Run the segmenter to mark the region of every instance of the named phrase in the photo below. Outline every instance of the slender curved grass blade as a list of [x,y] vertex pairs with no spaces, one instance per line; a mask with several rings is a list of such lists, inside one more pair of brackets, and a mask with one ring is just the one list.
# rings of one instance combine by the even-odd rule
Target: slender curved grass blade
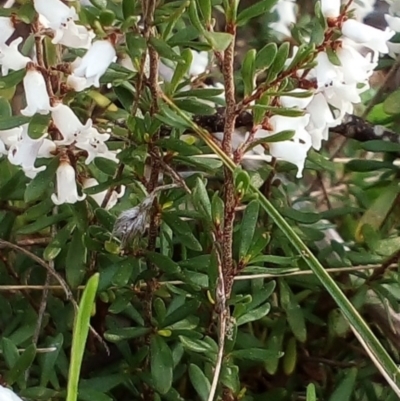
[[68,378],[67,395],[66,401],[77,401],[78,397],[78,386],[81,367],[90,325],[90,319],[99,282],[99,275],[97,272],[89,279],[82,296],[79,306],[78,312],[76,316],[74,325],[69,372]]

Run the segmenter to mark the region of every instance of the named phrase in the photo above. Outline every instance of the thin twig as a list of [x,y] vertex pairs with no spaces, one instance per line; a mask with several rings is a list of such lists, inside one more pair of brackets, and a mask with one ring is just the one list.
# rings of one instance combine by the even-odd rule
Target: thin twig
[[216,252],[217,257],[218,271],[218,281],[216,291],[216,310],[218,314],[218,350],[216,362],[214,369],[213,377],[208,398],[208,401],[213,401],[216,393],[222,366],[223,358],[224,354],[226,329],[227,325],[227,320],[229,316],[229,312],[227,304],[225,281],[222,263],[219,251]]
[[[235,276],[234,281],[250,280],[255,279],[266,279],[295,276],[307,276],[315,274],[310,270],[303,270],[294,267],[292,271],[286,271],[282,273],[274,273],[246,274]],[[0,292],[17,291],[27,290],[28,291],[43,291],[44,289],[48,289],[52,291],[61,290],[64,288],[58,285],[51,285],[47,286],[41,285],[0,285]],[[382,265],[378,264],[376,265],[361,265],[349,267],[345,267],[327,268],[326,271],[330,274],[348,272],[352,273],[360,271],[381,269]],[[179,280],[172,280],[170,281],[159,281],[157,284],[161,286],[166,285],[183,285],[187,283]],[[393,264],[386,267],[386,269],[394,269],[398,268],[398,264]],[[85,285],[80,285],[76,289],[81,291],[85,289]],[[139,285],[142,288],[148,285],[144,282]],[[121,288],[119,287],[110,287],[110,290]]]
[[48,264],[42,259],[28,250],[12,243],[4,240],[0,238],[0,245],[10,248],[19,252],[27,256],[46,269],[49,274],[53,276],[60,284],[65,293],[67,299],[72,301],[73,299],[72,293],[68,286],[65,280]]

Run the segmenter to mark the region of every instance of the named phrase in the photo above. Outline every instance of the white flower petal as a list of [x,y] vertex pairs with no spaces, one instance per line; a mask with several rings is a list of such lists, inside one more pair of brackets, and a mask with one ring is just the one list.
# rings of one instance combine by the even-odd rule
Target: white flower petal
[[16,395],[13,391],[7,388],[0,385],[0,400],[3,401],[22,401],[22,399]]
[[21,54],[18,49],[18,45],[22,42],[23,38],[19,37],[10,43],[10,45],[0,44],[0,60],[2,75],[5,76],[8,74],[9,70],[20,70],[26,67],[27,63],[32,61],[31,59]]
[[21,114],[25,116],[32,116],[36,113],[44,114],[48,114],[51,108],[49,96],[47,92],[46,84],[43,76],[40,71],[29,67],[23,80],[23,84],[24,88],[27,105],[25,109],[21,110]]
[[381,53],[388,53],[388,48],[386,43],[394,34],[393,30],[388,29],[384,31],[375,28],[362,23],[353,19],[349,19],[343,23],[342,28],[342,34],[355,42],[371,49],[375,51],[379,51]]
[[336,18],[340,15],[340,11],[341,1],[339,0],[321,0],[321,11],[324,17],[327,18]]
[[78,195],[76,179],[75,170],[68,161],[61,160],[56,172],[57,184],[57,194],[52,194],[51,198],[54,204],[59,205],[66,203],[72,204],[85,199],[87,194]]

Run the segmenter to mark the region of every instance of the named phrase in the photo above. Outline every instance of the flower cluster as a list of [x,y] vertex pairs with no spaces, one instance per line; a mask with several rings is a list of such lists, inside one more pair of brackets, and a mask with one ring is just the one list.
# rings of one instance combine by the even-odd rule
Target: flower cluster
[[[82,200],[87,196],[78,194],[76,174],[76,163],[74,167],[68,154],[73,154],[79,158],[82,155],[86,157],[85,164],[89,164],[97,157],[106,158],[117,162],[117,152],[109,150],[106,143],[110,137],[110,133],[100,133],[90,118],[83,124],[72,109],[52,94],[51,81],[46,70],[32,59],[20,53],[19,46],[22,41],[22,37],[17,38],[7,45],[8,40],[15,30],[13,17],[0,17],[0,62],[2,75],[6,76],[10,71],[26,70],[23,82],[26,105],[21,111],[22,116],[32,117],[36,114],[50,115],[52,132],[35,139],[30,136],[29,123],[7,130],[0,131],[0,155],[6,155],[10,163],[21,167],[27,177],[32,179],[40,172],[46,169],[45,165],[36,166],[38,159],[60,156],[60,163],[56,173],[57,183],[57,191],[52,197],[54,204],[73,203]],[[115,38],[112,34],[109,38],[92,42],[95,36],[93,32],[82,25],[77,25],[78,16],[74,7],[70,7],[59,0],[34,0],[34,7],[39,17],[39,35],[50,34],[52,38],[52,43],[76,49],[87,49],[82,58],[76,58],[72,65],[72,72],[65,78],[70,90],[81,91],[92,86],[100,87],[99,80],[116,57]],[[123,191],[119,193],[113,192],[107,207],[112,207]],[[104,193],[93,197],[100,204],[105,195]]]
[[[295,130],[295,134],[291,140],[273,143],[269,144],[270,155],[279,160],[283,160],[295,165],[298,169],[297,177],[301,177],[308,151],[312,147],[318,151],[321,147],[322,140],[328,139],[329,128],[339,125],[347,113],[352,113],[354,104],[361,102],[360,94],[369,88],[369,78],[377,65],[379,53],[389,53],[387,41],[393,36],[394,32],[389,28],[384,31],[371,27],[354,19],[349,19],[341,12],[341,0],[321,0],[321,6],[322,14],[327,20],[328,29],[336,29],[341,31],[341,37],[336,40],[327,41],[324,46],[319,47],[316,57],[316,66],[308,70],[300,70],[296,73],[298,80],[314,88],[308,91],[301,89],[295,89],[292,96],[283,96],[279,99],[281,106],[305,111],[302,117],[289,117],[276,115],[269,119],[269,126],[259,130],[253,135],[256,139],[270,136],[284,130]],[[264,148],[258,146],[252,149],[253,153],[264,154]],[[295,97],[301,91],[309,92],[311,96]],[[294,48],[293,58],[287,61],[287,67],[296,55],[298,48]],[[332,52],[337,59],[332,60]]]
[[[381,31],[366,25],[356,19],[348,18],[346,5],[343,11],[342,0],[321,0],[321,9],[326,22],[325,40],[313,54],[316,63],[315,67],[297,71],[291,76],[299,81],[299,87],[276,99],[276,105],[295,110],[297,117],[270,114],[251,138],[260,139],[287,130],[294,131],[294,136],[289,140],[269,143],[269,154],[265,155],[265,147],[260,145],[253,147],[250,152],[269,162],[272,157],[292,163],[297,167],[297,176],[301,177],[308,151],[312,148],[320,150],[322,140],[327,140],[329,128],[340,124],[345,114],[353,112],[353,104],[360,102],[360,94],[369,88],[368,80],[376,66],[379,53],[389,53],[388,41],[394,34],[393,30],[400,30],[400,5],[396,0],[390,1],[390,14],[387,19],[391,29]],[[107,143],[111,136],[109,131],[102,132],[91,119],[81,120],[63,98],[63,92],[53,94],[52,73],[34,57],[29,57],[21,53],[20,49],[23,38],[18,37],[10,42],[10,38],[15,34],[15,17],[0,17],[0,62],[2,75],[7,76],[10,71],[25,70],[23,85],[26,105],[21,111],[21,115],[31,118],[38,114],[48,115],[51,120],[48,131],[39,137],[33,137],[28,123],[0,132],[0,155],[6,156],[11,163],[21,168],[30,179],[46,169],[46,163],[41,159],[59,157],[59,164],[56,174],[56,191],[51,198],[55,204],[74,203],[86,198],[77,185],[79,181],[84,189],[97,185],[96,179],[77,172],[82,164],[90,165],[95,158],[105,158],[118,163],[117,152],[109,149]],[[119,30],[112,31],[107,37],[95,40],[95,32],[80,23],[76,9],[59,0],[32,0],[38,16],[34,34],[42,38],[46,35],[50,36],[53,44],[70,49],[78,49],[84,53],[82,57],[75,57],[64,71],[63,91],[81,92],[91,87],[100,88],[100,81],[112,63],[118,61],[130,70],[136,70],[131,59],[117,54],[116,45],[124,42]],[[178,86],[178,91],[185,91],[199,84],[207,88],[201,78],[213,65],[208,53],[191,50],[190,57],[192,61],[185,78],[185,83]],[[285,36],[291,35],[289,29],[296,19],[297,4],[291,0],[280,0],[273,9],[278,16],[278,21],[271,26]],[[171,82],[177,66],[162,59],[159,65],[159,77],[166,83]],[[110,199],[106,207],[112,207],[124,193],[123,189],[108,195],[105,191],[92,196],[98,204],[102,204],[105,196]],[[233,147],[238,148],[251,134],[247,133],[234,139]],[[373,5],[373,1],[365,0],[356,6],[367,12]],[[295,46],[291,60],[287,60],[286,67],[290,65],[298,50]],[[245,158],[244,165],[250,168],[257,167]],[[215,106],[213,102],[202,100],[204,104]],[[214,133],[217,138],[222,139],[222,133]]]

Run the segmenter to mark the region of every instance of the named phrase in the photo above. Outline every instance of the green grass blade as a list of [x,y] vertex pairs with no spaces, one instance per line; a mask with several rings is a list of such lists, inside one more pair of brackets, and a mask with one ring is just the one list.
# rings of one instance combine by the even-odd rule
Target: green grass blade
[[78,398],[78,386],[82,361],[84,353],[90,325],[90,319],[94,303],[99,281],[99,274],[95,273],[89,280],[83,292],[82,298],[80,302],[78,311],[75,320],[73,335],[68,379],[67,394],[66,401],[76,401]]

